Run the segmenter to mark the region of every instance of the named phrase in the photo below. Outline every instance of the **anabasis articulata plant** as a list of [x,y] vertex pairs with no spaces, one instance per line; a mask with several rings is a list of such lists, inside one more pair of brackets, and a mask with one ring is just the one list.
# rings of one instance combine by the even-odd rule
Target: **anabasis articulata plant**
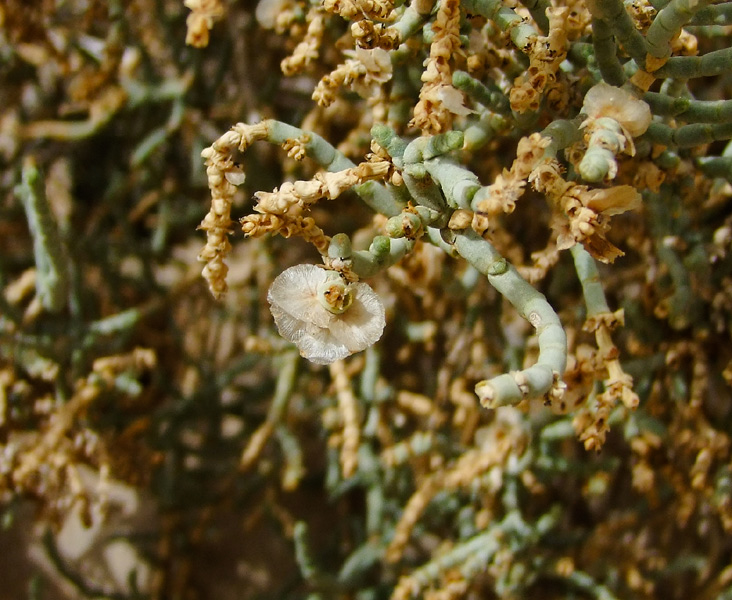
[[[0,0],[0,519],[2,590],[6,597],[231,598],[394,600],[732,598],[732,144],[732,2],[713,0],[90,0]],[[108,504],[119,480],[134,489],[140,511]],[[206,235],[204,276],[217,303],[199,283],[191,250]],[[42,556],[42,569],[17,568],[26,556]],[[207,183],[212,203],[202,218]]]
[[[547,579],[558,595],[650,598],[668,595],[671,565],[700,565],[688,596],[719,594],[726,583],[720,567],[732,548],[719,540],[718,565],[696,559],[703,540],[690,540],[676,557],[662,542],[711,528],[722,541],[731,532],[728,414],[718,398],[729,398],[729,340],[730,198],[732,115],[731,2],[676,0],[259,0],[256,11],[218,0],[187,0],[191,44],[234,33],[231,52],[248,47],[266,66],[205,67],[227,79],[221,96],[236,100],[217,112],[222,128],[242,114],[254,122],[236,124],[203,151],[213,203],[201,226],[207,233],[204,276],[217,299],[225,295],[236,218],[248,239],[272,235],[304,240],[321,255],[322,265],[285,266],[308,261],[296,244],[241,246],[236,251],[267,256],[265,263],[236,254],[233,304],[253,326],[223,330],[277,375],[273,400],[244,413],[247,444],[240,465],[266,478],[278,464],[284,490],[291,491],[311,466],[299,444],[300,424],[327,433],[326,486],[333,499],[346,489],[363,491],[365,523],[348,522],[343,570],[329,579],[307,564],[302,572],[312,592],[382,598],[532,597],[543,594]],[[308,359],[330,369],[295,368],[297,354],[275,336],[263,299],[265,289],[276,327]],[[588,460],[566,439],[574,436],[589,450],[613,453],[612,460]],[[301,564],[307,563],[307,539],[300,524],[292,529]],[[280,169],[258,142],[278,145],[288,155]],[[653,522],[636,507],[645,506],[664,523],[639,533],[637,523]],[[554,543],[552,528],[568,529],[558,538],[583,540],[581,549]],[[389,299],[386,309],[365,282],[373,278]],[[624,536],[636,541],[617,551],[602,544]],[[563,506],[583,506],[581,523]],[[389,345],[377,341],[389,326]],[[262,450],[276,441],[281,453]]]

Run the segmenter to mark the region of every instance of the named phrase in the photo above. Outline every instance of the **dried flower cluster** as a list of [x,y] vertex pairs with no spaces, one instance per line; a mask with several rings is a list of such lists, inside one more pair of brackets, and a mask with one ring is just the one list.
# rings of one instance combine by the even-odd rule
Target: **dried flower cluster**
[[418,128],[425,134],[442,133],[451,129],[453,114],[464,115],[471,113],[463,104],[461,93],[452,86],[452,64],[463,55],[459,38],[460,10],[460,0],[445,0],[439,3],[432,29],[434,37],[421,79],[423,83],[420,93],[420,100],[414,108],[414,116],[410,124]]

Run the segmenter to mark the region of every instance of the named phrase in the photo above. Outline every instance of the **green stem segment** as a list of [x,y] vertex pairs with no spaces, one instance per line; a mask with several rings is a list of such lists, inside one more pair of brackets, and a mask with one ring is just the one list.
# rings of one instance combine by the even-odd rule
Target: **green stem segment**
[[511,111],[510,102],[507,96],[494,83],[486,84],[476,79],[464,71],[454,71],[452,78],[452,82],[453,86],[467,94],[470,98],[479,103],[491,111],[506,115],[511,115]]
[[643,137],[655,143],[662,144],[669,147],[676,147],[680,148],[697,146],[720,140],[732,139],[732,122],[717,125],[700,123],[687,125],[675,128],[653,121]]
[[721,177],[732,183],[732,157],[707,157],[699,159],[697,163],[701,171],[708,177]]
[[29,157],[24,162],[22,174],[22,183],[15,188],[15,192],[22,202],[25,210],[33,240],[35,262],[37,270],[36,279],[36,290],[42,305],[47,311],[58,312],[64,309],[68,300],[69,285],[67,257],[62,246],[57,224],[45,193],[44,180],[33,158]]
[[689,23],[697,12],[707,6],[711,0],[673,0],[659,11],[648,30],[646,38],[649,53],[656,58],[664,58],[671,55],[671,40],[679,33],[683,26]]
[[653,113],[657,115],[674,117],[679,120],[691,123],[713,123],[718,124],[732,122],[732,100],[701,101],[683,97],[673,97],[665,94],[653,92],[646,92],[643,97],[644,101],[649,104]]
[[586,4],[594,20],[603,20],[620,44],[639,66],[645,67],[647,49],[646,42],[643,36],[636,28],[624,5],[622,0],[588,0]]
[[543,397],[550,398],[561,395],[563,387],[560,379],[566,367],[567,355],[567,340],[558,316],[544,296],[523,279],[515,269],[497,251],[491,244],[470,230],[457,234],[454,244],[461,256],[487,277],[489,281],[536,329],[539,343],[539,357],[536,364],[522,371],[498,376],[478,383],[475,390],[483,405],[489,408],[516,404],[525,399]]
[[617,49],[613,33],[609,25],[603,19],[593,19],[592,24],[592,36],[595,59],[603,79],[607,84],[619,87],[623,85],[627,79],[622,66],[617,56]]
[[549,33],[549,20],[546,14],[546,10],[551,7],[551,2],[548,0],[521,0],[521,4],[527,8],[535,22],[544,34]]
[[587,319],[598,315],[611,312],[606,300],[605,294],[601,283],[598,269],[594,259],[581,244],[575,244],[570,250],[574,259],[575,269],[581,284],[587,310]]
[[653,72],[654,77],[661,78],[691,79],[701,77],[711,77],[730,72],[732,63],[732,46],[715,51],[709,52],[701,56],[678,56],[672,57],[661,67]]
[[414,241],[405,238],[391,239],[385,236],[376,236],[367,251],[355,251],[351,257],[353,270],[359,277],[364,278],[371,277],[399,261],[414,247]]

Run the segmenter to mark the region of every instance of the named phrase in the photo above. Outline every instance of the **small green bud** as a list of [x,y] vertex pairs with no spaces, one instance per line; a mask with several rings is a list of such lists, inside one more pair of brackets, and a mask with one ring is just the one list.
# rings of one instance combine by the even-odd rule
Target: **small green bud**
[[318,285],[317,292],[317,297],[320,304],[328,311],[333,314],[342,314],[353,304],[353,295],[349,285],[338,274],[334,273],[334,276],[330,277]]
[[371,252],[376,258],[380,258],[386,255],[390,252],[391,243],[389,238],[385,236],[376,236],[373,240],[369,248],[369,252]]
[[459,149],[463,146],[464,139],[464,135],[462,131],[449,131],[444,134],[436,135],[429,139],[422,152],[423,159],[427,160],[450,152]]
[[399,238],[404,237],[405,233],[403,227],[403,218],[401,214],[395,216],[388,219],[385,225],[385,230],[388,237],[393,238]]
[[423,224],[419,215],[411,212],[404,212],[399,215],[390,218],[385,225],[385,229],[388,236],[392,238],[397,238],[406,237],[412,239],[418,237],[421,233],[423,229]]
[[582,177],[587,181],[594,182],[601,181],[608,175],[609,167],[607,160],[602,160],[605,158],[596,152],[592,153],[588,151],[588,152],[580,163],[579,170]]
[[439,213],[428,208],[420,205],[415,207],[415,211],[421,220],[422,224],[429,224],[435,220],[439,217]]
[[508,263],[504,258],[500,258],[500,259],[494,262],[489,266],[488,271],[488,276],[496,276],[504,274],[508,271]]
[[378,123],[371,127],[371,135],[375,142],[390,154],[391,157],[401,157],[407,145],[405,141],[400,138],[392,128],[387,125]]
[[466,71],[457,71],[453,72],[452,79],[452,83],[454,87],[464,90],[466,88],[473,82],[473,79]]
[[428,173],[426,169],[422,163],[412,163],[410,164],[406,164],[404,168],[404,172],[410,176],[416,179],[423,179],[427,177]]
[[339,233],[332,237],[328,250],[328,256],[331,258],[336,258],[347,259],[351,257],[352,253],[352,246],[350,238],[345,233]]

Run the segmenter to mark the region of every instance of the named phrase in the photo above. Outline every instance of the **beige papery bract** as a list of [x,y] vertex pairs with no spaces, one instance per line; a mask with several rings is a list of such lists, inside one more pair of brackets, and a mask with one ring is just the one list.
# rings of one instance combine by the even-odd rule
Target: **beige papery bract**
[[363,282],[346,283],[338,273],[313,265],[297,265],[287,269],[274,280],[268,292],[268,300],[280,335],[297,346],[302,356],[317,364],[329,364],[365,349],[373,344],[381,337],[385,324],[385,311],[382,303],[372,288]]
[[583,123],[582,127],[589,125],[593,119],[605,118],[611,118],[617,121],[630,138],[642,135],[648,128],[652,120],[650,106],[626,90],[608,85],[603,81],[591,88],[585,96],[582,110],[589,118]]

